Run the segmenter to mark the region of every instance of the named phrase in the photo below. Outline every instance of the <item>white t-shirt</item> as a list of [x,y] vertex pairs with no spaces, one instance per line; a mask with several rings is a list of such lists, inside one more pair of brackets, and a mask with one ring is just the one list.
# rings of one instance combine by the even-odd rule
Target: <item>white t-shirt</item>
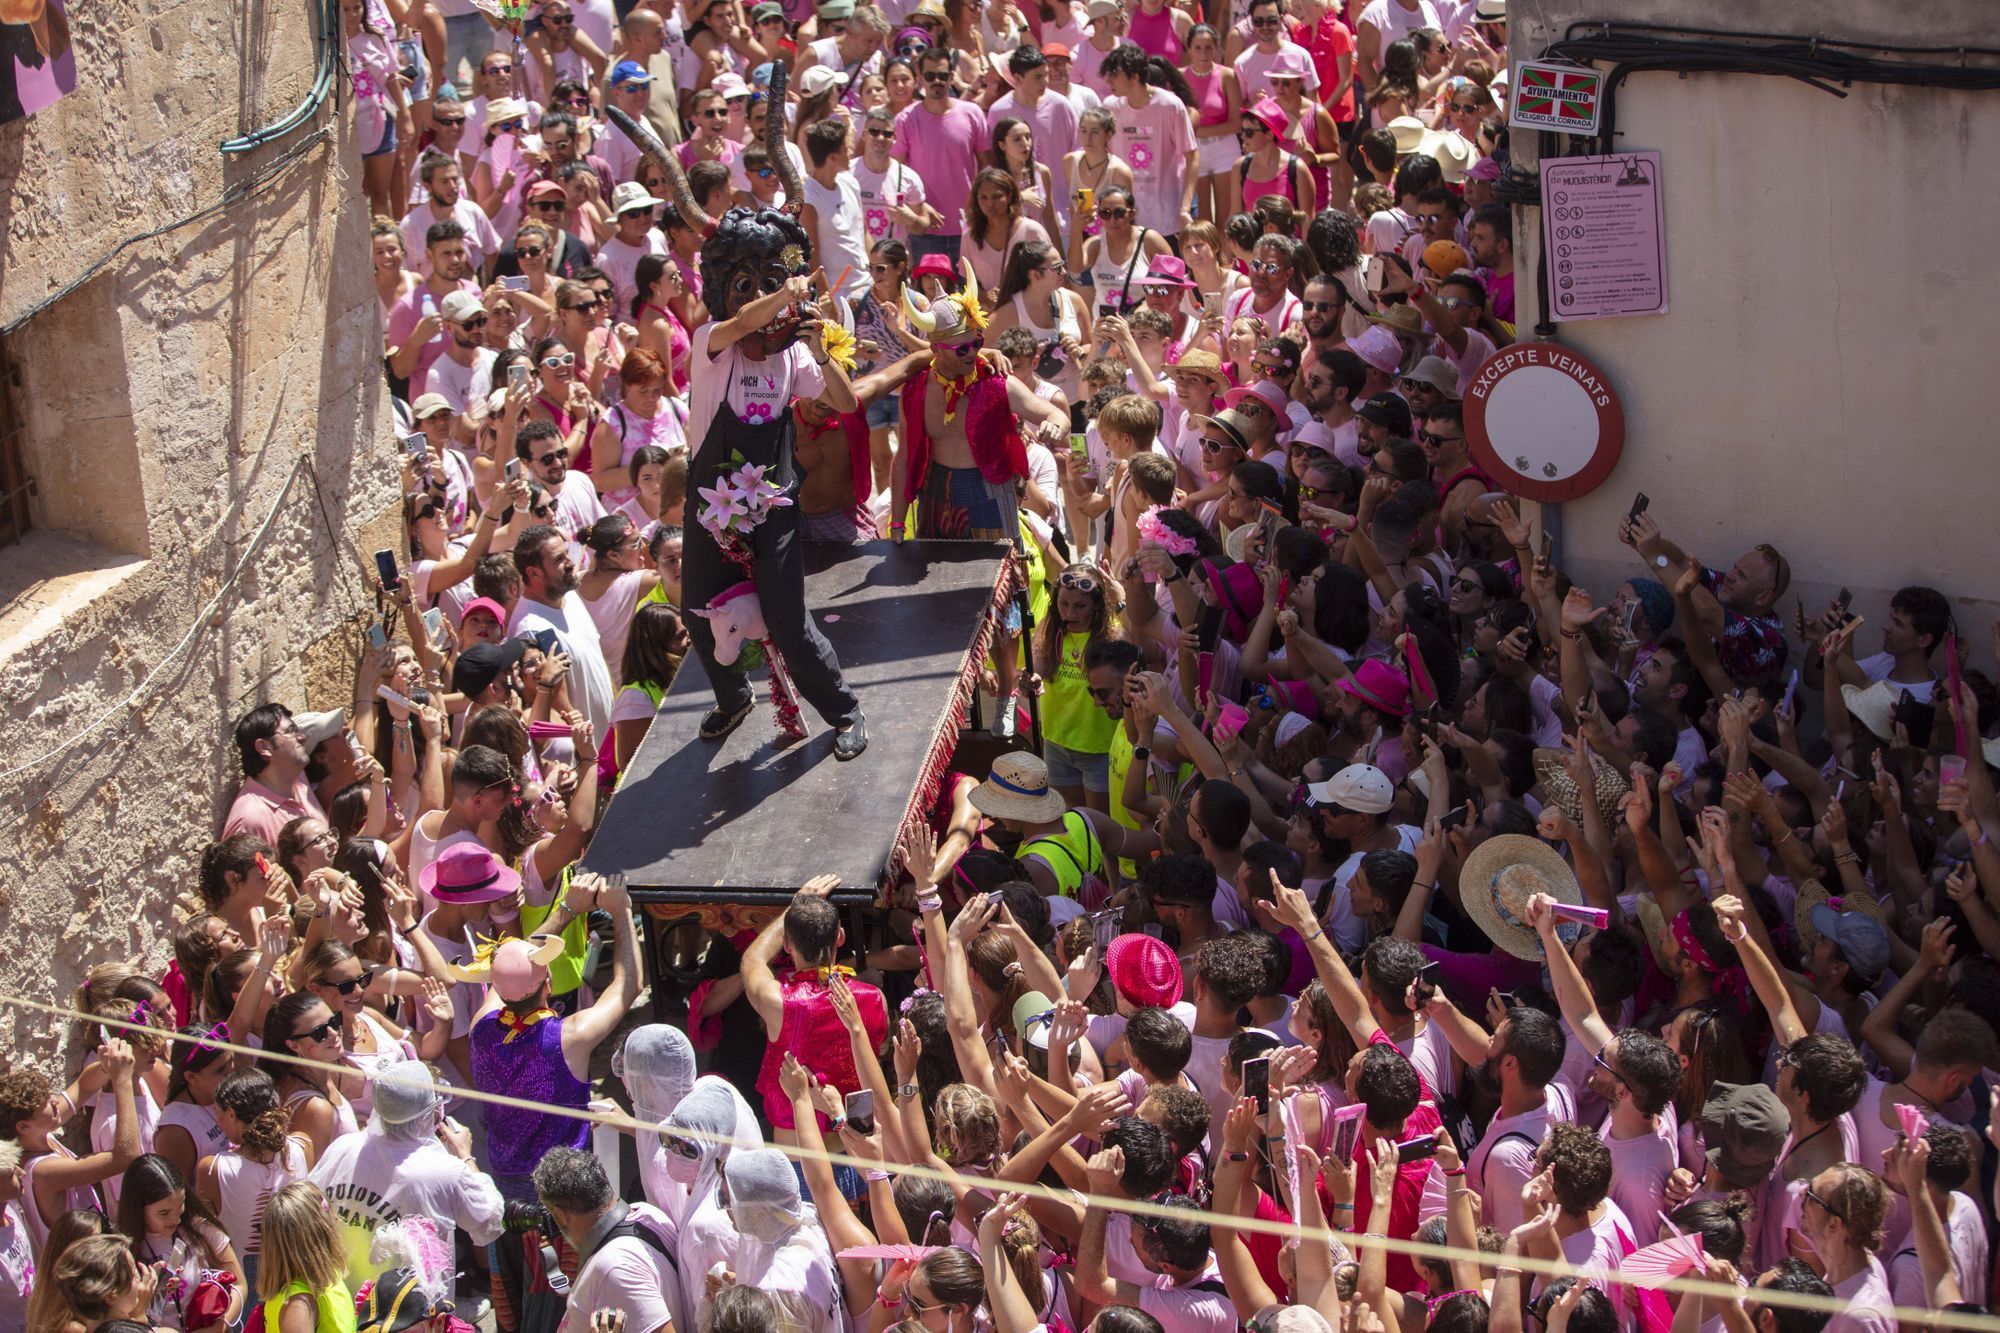
[[571,558],[580,565],[585,560],[580,538],[605,512],[594,484],[588,474],[577,470],[571,470],[566,473],[563,484],[556,494],[556,511],[552,523],[569,542]]
[[647,230],[642,245],[631,245],[615,237],[601,245],[596,254],[596,266],[612,279],[614,290],[614,315],[618,321],[629,321],[632,317],[632,306],[636,291],[636,266],[645,255],[666,255],[669,251],[658,226]]
[[613,692],[611,674],[603,654],[599,632],[586,604],[575,591],[566,594],[560,607],[552,607],[523,597],[516,603],[508,628],[508,637],[529,637],[541,629],[555,629],[559,649],[569,656],[571,693],[591,721],[597,738],[608,736]]
[[892,158],[887,169],[878,173],[858,159],[849,170],[859,190],[867,245],[885,239],[908,240],[908,229],[895,221],[886,209],[891,206],[918,209],[927,201],[922,178],[907,165]]
[[8,1202],[0,1212],[0,1333],[25,1333],[27,1305],[36,1277],[34,1248],[28,1235],[26,1223],[18,1202]]
[[825,392],[824,372],[803,344],[796,341],[778,355],[759,361],[743,356],[736,344],[712,358],[708,349],[714,323],[698,327],[692,335],[690,351],[691,407],[686,432],[696,451],[703,447],[718,407],[725,401],[740,420],[756,426],[779,418],[795,398],[817,398]]
[[843,272],[847,275],[839,293],[852,303],[867,295],[872,285],[863,203],[858,183],[851,173],[840,173],[832,186],[823,186],[810,175],[804,176],[803,198],[816,212],[815,261],[829,275],[828,282],[838,282]]
[[[1950,1193],[1946,1229],[1953,1270],[1964,1300],[1984,1306],[1989,1283],[1987,1234],[1977,1203],[1960,1191]],[[1906,1236],[1900,1248],[1896,1249],[1888,1269],[1892,1294],[1896,1304],[1925,1308],[1930,1302],[1913,1238]]]
[[1898,1322],[1891,1316],[1892,1300],[1886,1272],[1880,1261],[1870,1253],[1865,1268],[1834,1286],[1834,1294],[1844,1306],[1825,1324],[1823,1333],[1896,1333]]
[[[1158,1275],[1150,1286],[1141,1286],[1139,1308],[1157,1319],[1166,1333],[1233,1333],[1239,1326],[1233,1303],[1227,1293],[1198,1288],[1195,1284],[1180,1286],[1164,1275]],[[1211,1256],[1210,1265],[1196,1282],[1219,1281],[1220,1273]]]
[[[680,1304],[681,1278],[671,1262],[651,1245],[637,1238],[620,1236],[604,1244],[577,1275],[558,1333],[588,1333],[592,1311],[606,1307],[623,1310],[630,1333],[648,1333],[670,1322],[676,1330],[690,1328],[685,1312],[677,1314],[674,1307]],[[671,1218],[650,1204],[634,1203],[626,1214],[626,1221],[647,1228],[664,1241],[670,1254],[678,1251],[677,1230]]]
[[486,1246],[501,1235],[504,1202],[492,1179],[472,1162],[459,1159],[434,1137],[403,1141],[365,1130],[337,1137],[308,1177],[325,1191],[349,1252],[348,1280],[355,1285],[377,1274],[381,1268],[368,1257],[375,1230],[413,1215],[429,1219],[448,1248],[454,1227],[465,1230],[474,1245]]
[[[1326,921],[1326,928],[1333,933],[1342,951],[1349,953],[1358,952],[1366,944],[1367,926],[1353,914],[1351,903],[1351,882],[1365,855],[1361,852],[1354,852],[1335,869],[1333,876],[1335,890]],[[1422,830],[1411,826],[1397,825],[1395,829],[1398,841],[1395,850],[1413,854],[1422,837]]]
[[449,403],[454,413],[464,414],[469,401],[491,395],[491,373],[498,354],[491,349],[481,348],[476,350],[469,365],[462,365],[448,352],[431,363],[422,392],[437,393]]
[[621,682],[623,657],[645,574],[641,571],[629,571],[619,575],[596,601],[584,604],[599,634],[600,644],[614,684]]
[[1380,36],[1373,67],[1378,72],[1382,67],[1384,53],[1391,42],[1406,38],[1414,31],[1424,28],[1442,30],[1441,18],[1431,0],[1417,0],[1414,8],[1406,8],[1397,0],[1370,0],[1356,22],[1373,26]]
[[448,218],[438,216],[434,205],[427,201],[411,209],[404,217],[401,226],[407,265],[428,278],[431,270],[425,239],[429,229],[434,223],[449,220],[456,221],[465,231],[465,242],[469,259],[475,273],[484,267],[485,261],[498,253],[503,245],[498,232],[483,210],[467,196],[462,195],[451,210]]
[[1211,1110],[1209,1145],[1211,1152],[1221,1141],[1221,1127],[1229,1109],[1236,1098],[1224,1088],[1222,1071],[1230,1038],[1216,1038],[1191,1035],[1192,1051],[1183,1072],[1201,1093]]
[[[1881,652],[1859,660],[1856,664],[1871,683],[1888,679],[1895,665],[1893,654]],[[1907,689],[1918,702],[1928,703],[1932,701],[1935,682],[1934,678],[1928,677],[1920,682],[1891,682],[1901,689]]]

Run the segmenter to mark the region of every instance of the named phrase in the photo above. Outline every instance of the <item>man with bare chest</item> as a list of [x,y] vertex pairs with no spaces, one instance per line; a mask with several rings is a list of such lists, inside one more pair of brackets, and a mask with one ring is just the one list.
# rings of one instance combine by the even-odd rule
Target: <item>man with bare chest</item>
[[1029,472],[1021,428],[1028,424],[1052,447],[1067,440],[1068,415],[1032,393],[1021,382],[978,359],[982,331],[959,297],[944,297],[912,320],[933,348],[932,365],[903,388],[902,415],[908,439],[892,481],[891,537],[903,541],[908,504],[917,505],[916,536],[921,539],[1015,540],[1018,532],[1016,486]]
[[868,504],[872,479],[866,411],[871,404],[896,391],[925,366],[928,358],[915,354],[853,382],[858,405],[852,413],[837,413],[821,399],[799,399],[794,407],[797,423],[793,450],[803,476],[798,497],[806,541],[849,544],[877,535]]

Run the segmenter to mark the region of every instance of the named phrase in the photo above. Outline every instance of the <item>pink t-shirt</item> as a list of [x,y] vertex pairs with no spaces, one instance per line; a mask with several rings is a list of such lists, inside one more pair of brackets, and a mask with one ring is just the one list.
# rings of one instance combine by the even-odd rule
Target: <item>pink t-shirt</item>
[[918,210],[927,200],[924,181],[914,168],[892,158],[887,168],[880,172],[873,171],[860,161],[854,163],[850,170],[860,190],[864,225],[869,245],[884,239],[908,240],[908,229],[894,220],[888,210],[891,205]]
[[1077,147],[1079,114],[1066,97],[1052,91],[1046,91],[1040,101],[1031,108],[1017,103],[1017,93],[1010,91],[994,101],[988,111],[989,126],[1009,116],[1025,120],[1033,130],[1035,159],[1050,166],[1056,205],[1060,211],[1066,208],[1068,193],[1064,162],[1065,155]]
[[1635,1241],[1643,1247],[1658,1239],[1660,1213],[1665,1209],[1665,1182],[1678,1164],[1677,1132],[1671,1103],[1649,1133],[1629,1138],[1614,1138],[1611,1121],[1608,1117],[1599,1135],[1609,1150],[1614,1168],[1610,1196],[1630,1220]]
[[284,826],[294,819],[307,816],[323,820],[324,812],[306,780],[302,775],[291,794],[280,794],[254,778],[245,779],[232,803],[222,829],[223,838],[246,832],[255,835],[274,849]]
[[1825,1324],[1824,1333],[1896,1333],[1898,1322],[1891,1314],[1892,1300],[1887,1274],[1881,1262],[1870,1254],[1865,1269],[1834,1285],[1834,1293],[1844,1306]]
[[1108,97],[1103,104],[1117,123],[1114,151],[1129,164],[1133,172],[1136,223],[1170,236],[1178,233],[1187,175],[1187,155],[1195,146],[1187,108],[1173,94],[1153,88],[1144,106],[1134,107],[1121,97]]
[[1449,343],[1442,337],[1433,338],[1430,353],[1441,357],[1451,363],[1458,372],[1460,393],[1474,379],[1479,368],[1496,353],[1496,348],[1490,339],[1476,329],[1467,329],[1464,334],[1466,341],[1463,353],[1454,353]]
[[701,450],[718,408],[725,400],[741,421],[754,425],[776,420],[796,397],[817,398],[825,391],[824,373],[802,343],[794,342],[783,353],[758,362],[742,355],[736,345],[711,358],[708,347],[715,324],[709,323],[694,331],[689,358],[695,371],[692,377],[692,402],[686,434],[696,454]]
[[969,207],[972,181],[980,168],[979,154],[987,149],[985,116],[974,104],[953,99],[942,114],[934,114],[924,102],[915,103],[896,116],[893,155],[916,171],[932,204],[942,216],[947,233],[963,225],[962,216]]
[[1320,85],[1320,76],[1309,51],[1291,40],[1283,40],[1278,51],[1267,54],[1254,45],[1239,55],[1234,63],[1246,107],[1272,90],[1267,74],[1288,52],[1294,52],[1305,61],[1304,90],[1309,102],[1316,100],[1315,95]]
[[[424,315],[439,313],[440,298],[425,284],[418,283],[389,310],[385,339],[389,347],[398,348],[408,341]],[[444,353],[446,334],[441,320],[438,330],[419,352],[410,376],[411,383],[422,385],[431,365]],[[477,292],[476,284],[463,279],[458,285],[459,290]]]

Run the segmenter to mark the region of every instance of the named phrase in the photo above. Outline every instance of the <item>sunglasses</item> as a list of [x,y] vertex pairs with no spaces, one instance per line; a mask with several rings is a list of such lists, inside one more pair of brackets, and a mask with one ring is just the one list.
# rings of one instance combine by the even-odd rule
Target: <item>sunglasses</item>
[[567,206],[566,201],[550,199],[535,201],[530,206],[540,211],[564,211]]
[[493,133],[520,133],[524,127],[524,120],[516,119],[497,125],[489,127]]
[[426,504],[415,511],[412,516],[412,521],[420,521],[433,518],[438,514],[439,509],[435,502]]
[[1171,285],[1147,285],[1143,289],[1145,295],[1149,297],[1170,297],[1176,295],[1180,289]]
[[550,26],[568,26],[574,24],[573,16],[556,14],[545,14],[542,19],[543,24]]
[[533,461],[538,465],[549,466],[559,462],[566,462],[569,456],[569,450],[564,446],[546,454],[535,457]]
[[467,331],[478,331],[487,326],[488,318],[485,314],[462,322],[460,326]]
[[358,990],[365,990],[372,982],[377,973],[375,969],[366,969],[357,977],[337,982],[330,981],[321,983],[325,987],[337,990],[342,997],[350,996]]
[[289,1040],[317,1042],[323,1041],[340,1026],[340,1020],[336,1017],[331,1017],[323,1023],[307,1030],[293,1035]]
[[957,356],[962,357],[973,355],[983,344],[978,340],[967,340],[958,342],[933,344],[937,350],[948,351]]
[[1464,437],[1447,437],[1438,435],[1430,431],[1419,431],[1418,437],[1421,442],[1435,446],[1441,446],[1445,444],[1458,442]]
[[1237,447],[1234,441],[1218,440],[1204,436],[1200,443],[1201,450],[1204,454],[1221,452],[1225,450]]
[[1444,297],[1439,300],[1440,305],[1449,310],[1455,310],[1472,307],[1474,303],[1468,299],[1453,297]]
[[[552,354],[544,358],[541,364],[545,368],[560,368],[572,366],[576,360],[573,353],[564,352],[557,354]],[[565,307],[572,309],[587,309],[591,307]]]
[[883,276],[888,274],[893,271],[895,266],[883,263],[871,264],[871,272],[877,276]]
[[440,127],[461,127],[466,124],[465,116],[453,117],[440,117],[433,115],[433,125]]
[[1117,209],[1100,209],[1098,214],[1100,218],[1107,220],[1122,220],[1130,218],[1133,214],[1129,208],[1119,208]]
[[1284,265],[1278,261],[1252,260],[1249,265],[1250,270],[1256,274],[1274,275],[1284,270]]
[[580,312],[594,311],[602,304],[601,300],[592,300],[588,302],[564,305],[562,308],[567,311]]
[[699,112],[703,119],[726,119],[727,111],[726,107],[710,107]]
[[931,71],[923,73],[924,82],[947,83],[951,81],[951,71]]
[[774,177],[775,172],[774,168],[768,167],[763,167],[755,170],[749,173],[759,179],[768,180]]
[[1065,570],[1058,578],[1059,587],[1074,589],[1085,592],[1095,592],[1099,586],[1099,580],[1090,573],[1071,570]]
[[868,137],[883,140],[894,140],[894,130],[870,129],[866,132]]
[[542,247],[536,246],[534,247],[517,247],[517,257],[525,259],[533,258],[537,259],[543,257],[547,251]]
[[1846,1220],[1843,1214],[1831,1205],[1808,1186],[1803,1191],[1804,1197],[1816,1204],[1829,1215],[1845,1222]]
[[1240,137],[1252,136],[1257,134],[1270,132],[1268,127],[1256,122],[1251,122],[1240,126],[1238,133]]
[[1088,687],[1088,693],[1095,700],[1101,703],[1107,702],[1122,692],[1122,686],[1114,686],[1110,687]]
[[1335,301],[1318,302],[1310,301],[1301,301],[1302,307],[1306,310],[1317,313],[1330,312],[1338,310],[1342,307],[1342,303]]
[[513,64],[509,64],[486,67],[482,72],[488,75],[499,75],[510,74],[513,70]]
[[1262,29],[1281,27],[1281,19],[1277,17],[1252,18],[1252,28]]
[[560,101],[558,105],[569,108],[576,109],[588,108],[590,103],[587,97],[573,97]]
[[1447,105],[1451,112],[1462,114],[1476,114],[1482,109],[1474,104],[1454,102]]
[[701,1156],[701,1145],[692,1141],[676,1137],[667,1137],[663,1145],[668,1153],[686,1160],[697,1161]]

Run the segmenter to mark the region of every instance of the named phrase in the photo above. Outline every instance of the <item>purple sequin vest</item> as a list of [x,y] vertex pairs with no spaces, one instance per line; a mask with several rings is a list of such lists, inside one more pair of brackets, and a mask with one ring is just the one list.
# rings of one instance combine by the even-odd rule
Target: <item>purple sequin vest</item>
[[[562,1018],[544,1018],[509,1042],[502,1042],[508,1034],[495,1011],[477,1020],[470,1033],[472,1080],[477,1089],[554,1106],[582,1109],[589,1103],[589,1086],[569,1073],[561,1048]],[[488,1132],[488,1164],[495,1175],[526,1176],[551,1147],[589,1150],[590,1121],[489,1103],[482,1108]]]

